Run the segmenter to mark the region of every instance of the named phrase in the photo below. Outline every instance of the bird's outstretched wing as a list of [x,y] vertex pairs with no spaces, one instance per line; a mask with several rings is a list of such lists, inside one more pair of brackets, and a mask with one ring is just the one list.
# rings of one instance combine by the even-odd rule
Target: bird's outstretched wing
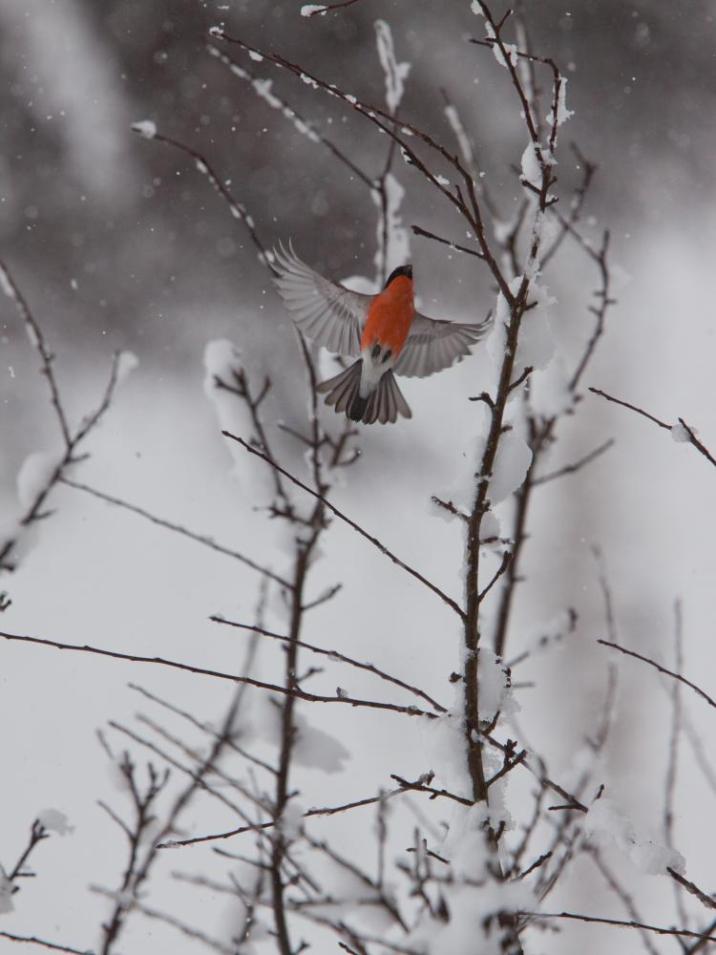
[[361,332],[372,297],[351,291],[323,277],[300,260],[289,243],[288,251],[281,245],[274,250],[276,275],[274,280],[279,293],[299,328],[305,335],[333,353],[354,357],[359,356]]
[[471,347],[488,333],[492,325],[492,316],[488,315],[483,322],[476,324],[466,324],[428,318],[420,313],[416,313],[407,339],[393,368],[394,374],[409,377],[425,377],[449,367],[469,354]]

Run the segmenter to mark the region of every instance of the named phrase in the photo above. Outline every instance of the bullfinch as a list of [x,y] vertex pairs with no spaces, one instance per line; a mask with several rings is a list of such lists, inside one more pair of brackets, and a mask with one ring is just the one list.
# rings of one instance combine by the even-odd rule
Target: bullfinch
[[326,394],[325,402],[339,413],[345,413],[351,420],[368,424],[395,422],[399,416],[411,418],[412,414],[394,376],[425,377],[449,367],[469,354],[472,346],[487,334],[491,326],[491,315],[479,324],[466,324],[429,318],[415,310],[412,265],[404,265],[395,269],[388,278],[382,291],[375,295],[357,293],[325,278],[300,260],[289,243],[288,251],[282,246],[274,250],[275,283],[280,295],[302,333],[330,352],[357,360],[347,368],[319,385],[317,391]]

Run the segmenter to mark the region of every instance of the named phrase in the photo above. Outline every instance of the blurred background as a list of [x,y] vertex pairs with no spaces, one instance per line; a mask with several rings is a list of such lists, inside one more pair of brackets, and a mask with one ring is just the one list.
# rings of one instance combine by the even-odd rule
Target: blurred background
[[[231,464],[202,388],[204,346],[224,337],[238,345],[252,376],[271,375],[271,416],[299,424],[305,408],[303,373],[292,330],[244,229],[188,158],[129,129],[141,119],[201,152],[249,210],[265,245],[292,237],[302,258],[333,279],[374,274],[376,210],[365,187],[206,51],[212,25],[276,52],[370,102],[382,103],[385,87],[375,47],[375,18],[389,22],[398,59],[412,64],[400,112],[442,140],[452,142],[441,90],[458,106],[506,219],[522,195],[509,164],[519,164],[525,138],[506,77],[489,52],[467,43],[483,25],[464,5],[364,0],[335,15],[307,18],[288,0],[155,0],[0,0],[0,56],[3,147],[0,157],[0,257],[7,263],[46,333],[71,412],[79,418],[98,399],[113,349],[130,349],[141,361],[96,437],[80,479],[274,562],[288,561],[279,533],[254,510],[265,476],[247,463]],[[672,421],[681,414],[713,448],[713,271],[716,132],[713,6],[704,0],[684,6],[665,1],[582,0],[574,6],[543,0],[526,11],[534,46],[558,60],[568,78],[567,104],[576,113],[562,133],[600,167],[585,210],[585,231],[594,238],[610,227],[618,304],[586,380]],[[593,546],[604,552],[621,640],[673,664],[673,602],[683,599],[686,668],[696,675],[713,673],[714,477],[696,453],[646,422],[587,396],[553,455],[556,468],[613,436],[617,444],[590,469],[540,491],[511,641],[514,654],[567,605],[578,608],[581,626],[570,645],[529,665],[521,721],[529,739],[565,777],[599,713],[606,683],[607,652],[593,643],[606,632]],[[254,577],[64,488],[51,501],[57,508],[13,577],[2,582],[14,601],[0,622],[9,630],[224,666],[238,652],[205,619],[213,611],[250,617],[257,597]],[[84,891],[90,881],[113,883],[116,859],[97,860],[95,840],[115,838],[94,804],[110,787],[92,732],[109,716],[130,714],[136,702],[124,684],[137,676],[77,658],[65,661],[15,645],[2,647],[0,710],[6,778],[0,827],[0,861],[9,862],[34,811],[57,804],[77,825],[73,846],[50,844],[41,880],[19,896],[13,930],[62,933],[90,945],[98,900]],[[462,558],[460,531],[429,514],[429,495],[452,487],[483,424],[465,396],[483,390],[490,362],[484,353],[437,379],[404,386],[415,419],[394,429],[364,431],[361,458],[337,494],[346,508],[453,593]],[[435,681],[439,693],[457,657],[457,638],[429,597],[391,573],[342,529],[336,529],[317,580],[346,583],[343,595],[316,613],[314,636],[395,667],[409,650],[416,680]],[[648,827],[660,827],[669,711],[654,675],[623,663],[616,732],[604,770],[609,791]],[[16,513],[16,477],[25,456],[57,441],[37,360],[9,299],[0,298],[0,514]],[[433,316],[477,321],[495,303],[491,282],[472,262],[423,239],[410,238],[421,307]],[[387,145],[379,134],[339,104],[263,63],[247,61],[234,55],[332,139],[371,177],[382,170]],[[567,247],[545,279],[556,300],[552,325],[570,355],[591,330],[587,307],[597,278],[576,251]],[[339,714],[341,737],[355,755],[350,777],[337,783],[336,802],[356,780],[426,770],[425,764],[394,766],[400,730]],[[701,824],[714,796],[685,754],[676,842],[696,883],[713,886]],[[394,170],[405,191],[402,220],[465,241],[451,211],[399,160]],[[155,684],[218,719],[215,689],[157,676]],[[615,937],[571,927],[550,951],[612,952]],[[579,887],[559,903],[575,909],[614,905],[586,866]],[[661,922],[672,887],[638,877],[644,913]],[[557,172],[565,185],[577,181],[572,158],[564,147]],[[714,723],[693,702],[694,719],[708,735]],[[134,927],[136,951],[147,950],[146,924]],[[619,952],[639,951],[639,940],[620,935]],[[286,460],[300,461],[300,452],[285,442]]]

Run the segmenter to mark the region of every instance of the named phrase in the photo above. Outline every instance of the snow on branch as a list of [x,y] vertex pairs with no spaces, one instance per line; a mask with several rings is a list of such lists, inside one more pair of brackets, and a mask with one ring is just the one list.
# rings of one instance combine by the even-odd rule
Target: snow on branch
[[676,443],[687,443],[692,445],[711,465],[716,467],[716,457],[698,438],[696,429],[686,423],[682,417],[678,417],[676,423],[672,425],[665,422],[649,412],[631,403],[608,394],[600,389],[590,387],[589,391],[605,399],[610,402],[626,408],[649,420],[664,430],[668,430]]
[[379,59],[385,75],[386,95],[386,104],[390,113],[395,114],[403,97],[405,81],[410,71],[411,66],[408,62],[399,63],[396,58],[394,48],[392,32],[387,22],[383,20],[376,20],[375,25],[376,37]]

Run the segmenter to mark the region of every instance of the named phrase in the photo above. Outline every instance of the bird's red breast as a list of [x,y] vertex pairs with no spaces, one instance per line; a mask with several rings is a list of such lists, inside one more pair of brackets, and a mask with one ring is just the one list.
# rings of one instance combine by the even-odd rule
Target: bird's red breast
[[404,275],[399,275],[380,293],[374,298],[369,308],[361,339],[361,351],[378,342],[381,346],[389,348],[395,357],[401,351],[409,332],[415,314],[412,279]]

